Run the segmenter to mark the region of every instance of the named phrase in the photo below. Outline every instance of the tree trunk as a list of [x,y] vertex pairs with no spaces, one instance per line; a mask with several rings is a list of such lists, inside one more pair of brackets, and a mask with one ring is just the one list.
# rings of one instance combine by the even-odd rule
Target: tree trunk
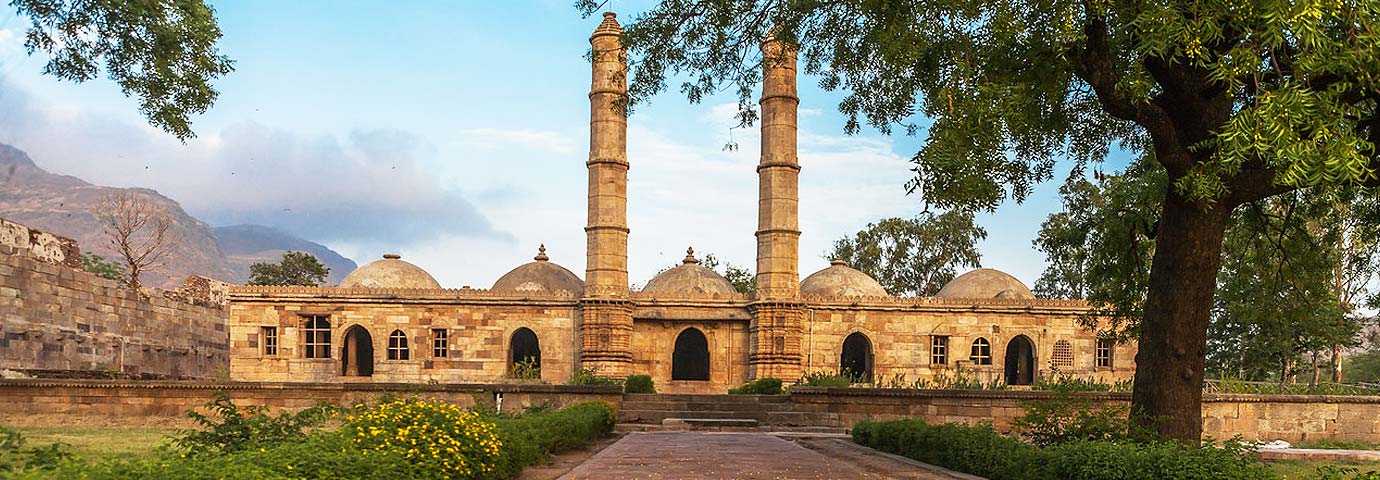
[[1221,202],[1212,206],[1199,205],[1185,200],[1171,188],[1163,207],[1152,264],[1144,315],[1140,330],[1131,406],[1133,419],[1138,424],[1158,432],[1161,437],[1196,444],[1201,440],[1202,426],[1201,407],[1206,348],[1206,338],[1221,259],[1221,249],[1225,228],[1232,207]]
[[1318,360],[1318,351],[1313,351],[1311,355],[1312,367],[1312,376],[1310,382],[1310,387],[1316,387],[1320,380],[1320,366]]
[[1331,376],[1331,381],[1334,383],[1342,383],[1343,379],[1342,372],[1342,347],[1340,343],[1332,345],[1331,360],[1331,365],[1332,369]]

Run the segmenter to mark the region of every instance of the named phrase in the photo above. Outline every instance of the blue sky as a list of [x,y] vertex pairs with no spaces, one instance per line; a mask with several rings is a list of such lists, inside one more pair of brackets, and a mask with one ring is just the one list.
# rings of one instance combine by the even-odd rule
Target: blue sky
[[[215,84],[221,95],[213,110],[195,119],[196,140],[184,144],[146,125],[135,104],[105,79],[77,86],[40,75],[44,59],[26,57],[20,44],[25,22],[6,7],[0,15],[0,140],[28,151],[41,167],[103,185],[154,187],[212,225],[260,223],[279,227],[334,248],[361,263],[395,251],[433,273],[444,286],[488,288],[499,275],[535,255],[537,243],[546,243],[553,262],[583,272],[589,69],[583,55],[598,18],[582,19],[566,0],[546,2],[399,2],[383,7],[373,2],[216,2],[223,34],[222,51],[236,61],[236,71]],[[630,274],[640,284],[661,268],[678,263],[688,245],[741,265],[754,265],[757,131],[730,130],[737,99],[727,94],[693,105],[672,91],[639,108],[630,121]],[[846,137],[836,106],[841,94],[820,91],[813,78],[801,77],[801,269],[803,276],[828,265],[821,256],[834,240],[881,218],[914,215],[924,207],[921,198],[904,194],[910,158],[923,139],[866,132]],[[978,218],[990,236],[981,246],[983,265],[1008,271],[1032,286],[1044,267],[1044,256],[1030,247],[1043,218],[1058,207],[1062,170],[1019,205],[1010,202]],[[624,21],[647,7],[647,2],[618,1],[614,6]],[[731,138],[743,147],[729,153],[721,148]]]

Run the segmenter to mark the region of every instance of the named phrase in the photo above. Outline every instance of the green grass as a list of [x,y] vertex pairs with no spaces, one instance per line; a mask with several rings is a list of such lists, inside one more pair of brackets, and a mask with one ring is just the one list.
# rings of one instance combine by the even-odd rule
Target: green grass
[[1326,439],[1321,439],[1317,440],[1302,440],[1291,444],[1292,448],[1315,449],[1332,449],[1355,450],[1380,450],[1380,443],[1367,442],[1350,440]]
[[1287,460],[1266,462],[1267,465],[1285,480],[1309,480],[1317,478],[1317,468],[1325,466],[1348,467],[1357,469],[1361,472],[1380,471],[1380,462],[1319,461]]
[[23,426],[25,427],[12,427],[23,435],[27,446],[42,446],[57,442],[70,445],[73,453],[90,460],[120,457],[150,457],[157,447],[163,444],[165,437],[173,433],[174,429],[143,427],[49,427]]

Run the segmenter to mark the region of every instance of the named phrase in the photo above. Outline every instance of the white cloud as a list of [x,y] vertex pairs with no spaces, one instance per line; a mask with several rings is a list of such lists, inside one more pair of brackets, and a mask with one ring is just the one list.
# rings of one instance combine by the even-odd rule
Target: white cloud
[[459,133],[464,136],[467,144],[481,148],[492,149],[519,147],[547,151],[560,154],[571,154],[577,151],[576,143],[566,136],[555,132],[531,129],[513,129],[480,128],[463,130]]
[[23,48],[21,35],[16,30],[8,28],[0,29],[0,55],[6,55],[21,52]]

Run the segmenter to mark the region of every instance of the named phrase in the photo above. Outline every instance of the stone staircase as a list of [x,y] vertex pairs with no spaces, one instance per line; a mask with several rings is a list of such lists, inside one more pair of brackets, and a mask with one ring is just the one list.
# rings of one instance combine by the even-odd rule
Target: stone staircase
[[620,431],[783,431],[841,433],[844,429],[817,426],[837,424],[837,414],[818,412],[800,412],[795,410],[789,395],[665,394],[624,394],[619,415]]

